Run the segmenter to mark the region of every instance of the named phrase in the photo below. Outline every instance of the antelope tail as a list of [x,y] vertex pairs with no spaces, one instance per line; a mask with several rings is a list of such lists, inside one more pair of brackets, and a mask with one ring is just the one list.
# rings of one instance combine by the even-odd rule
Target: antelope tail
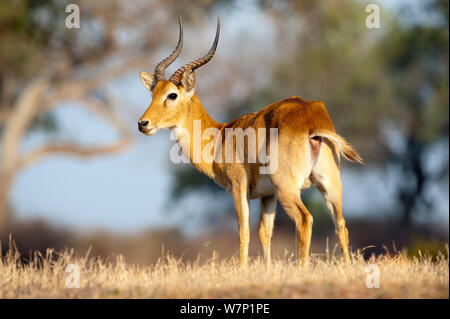
[[357,152],[343,137],[332,131],[321,129],[314,129],[309,136],[310,138],[315,137],[320,137],[325,138],[336,144],[339,151],[346,159],[352,162],[359,163],[363,164],[363,160]]

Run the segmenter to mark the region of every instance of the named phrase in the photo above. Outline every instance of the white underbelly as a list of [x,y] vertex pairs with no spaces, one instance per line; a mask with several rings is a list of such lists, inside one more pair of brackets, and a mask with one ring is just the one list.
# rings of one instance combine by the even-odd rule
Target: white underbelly
[[270,195],[274,193],[274,187],[271,181],[270,176],[271,175],[264,175],[259,177],[255,184],[254,188],[250,190],[250,195],[249,193],[250,198],[257,198]]

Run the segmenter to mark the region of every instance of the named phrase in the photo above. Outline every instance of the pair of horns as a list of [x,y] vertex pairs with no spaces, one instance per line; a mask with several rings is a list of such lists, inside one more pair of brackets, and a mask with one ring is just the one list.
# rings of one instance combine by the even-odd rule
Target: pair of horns
[[[207,63],[214,55],[217,47],[220,31],[220,18],[218,18],[217,25],[217,29],[215,38],[214,42],[212,46],[208,52],[204,57],[197,59],[181,67],[171,76],[169,80],[176,85],[180,83],[183,73],[187,70],[193,71],[203,65]],[[155,74],[156,80],[165,80],[165,70],[170,64],[174,62],[179,55],[181,51],[183,43],[183,33],[181,17],[179,17],[179,38],[178,43],[174,51],[166,58],[157,65],[155,69]]]

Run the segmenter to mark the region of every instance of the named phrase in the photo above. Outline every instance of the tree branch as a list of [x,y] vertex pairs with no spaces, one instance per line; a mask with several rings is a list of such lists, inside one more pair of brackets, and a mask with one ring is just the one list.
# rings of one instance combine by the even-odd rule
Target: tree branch
[[72,143],[67,143],[56,145],[47,145],[40,148],[23,157],[19,162],[16,167],[21,169],[30,164],[34,162],[44,156],[53,155],[57,153],[62,154],[67,154],[72,156],[83,157],[87,158],[102,155],[119,152],[127,148],[130,143],[129,139],[123,139],[118,142],[109,145],[94,147],[86,147],[70,144]]
[[16,169],[21,169],[26,166],[47,155],[52,155],[57,153],[62,154],[66,154],[79,157],[90,157],[102,155],[119,152],[123,150],[129,146],[131,142],[131,137],[126,127],[114,111],[114,103],[113,98],[108,94],[106,103],[94,97],[86,96],[79,101],[81,106],[102,117],[115,127],[121,137],[117,142],[107,145],[92,147],[88,147],[79,145],[75,145],[72,143],[65,143],[43,146],[22,157],[17,163]]

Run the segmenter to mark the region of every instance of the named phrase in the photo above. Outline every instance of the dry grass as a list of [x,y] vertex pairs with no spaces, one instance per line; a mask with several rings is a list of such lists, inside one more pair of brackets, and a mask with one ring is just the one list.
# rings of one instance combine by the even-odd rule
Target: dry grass
[[[206,262],[183,263],[180,259],[166,256],[151,266],[143,266],[127,264],[122,256],[105,260],[87,255],[76,257],[73,250],[57,253],[49,249],[44,257],[36,252],[29,263],[21,263],[19,255],[12,247],[0,264],[0,298],[449,298],[449,268],[448,251],[433,258],[425,255],[417,258],[408,258],[405,252],[390,256],[381,256],[365,261],[360,251],[353,254],[352,265],[345,265],[340,258],[314,255],[309,266],[298,265],[289,254],[277,260],[267,269],[260,258],[253,259],[248,269],[239,269],[237,258],[221,260],[215,255]],[[365,284],[367,274],[365,270],[369,264],[376,264],[380,270],[380,288],[367,288]],[[69,274],[65,271],[68,264],[77,264],[80,269],[80,288],[66,288],[66,279]]]

